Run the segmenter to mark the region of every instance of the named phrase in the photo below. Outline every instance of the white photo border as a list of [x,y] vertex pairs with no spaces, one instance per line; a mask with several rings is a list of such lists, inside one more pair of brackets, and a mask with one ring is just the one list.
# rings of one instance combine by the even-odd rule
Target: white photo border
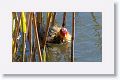
[[[37,0],[39,1],[31,0],[19,0],[21,1],[16,0],[8,1],[9,0],[5,0],[1,3],[0,4],[1,5],[0,12],[1,10],[0,17],[0,33],[1,37],[0,42],[0,67],[0,73],[5,74],[114,74],[115,70],[114,72],[114,5],[113,0],[91,0],[93,1],[87,0],[44,0]],[[12,19],[12,12],[22,12],[20,11],[30,12],[34,11],[35,12],[41,12],[39,11],[46,12],[50,12],[48,11],[57,12],[98,12],[102,12],[102,62],[24,62],[12,62]]]

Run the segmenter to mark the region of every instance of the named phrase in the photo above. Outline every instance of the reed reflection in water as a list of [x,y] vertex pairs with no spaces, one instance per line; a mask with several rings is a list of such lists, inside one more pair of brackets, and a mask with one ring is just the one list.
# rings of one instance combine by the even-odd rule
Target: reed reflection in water
[[75,36],[75,54],[74,52],[75,57],[75,61],[78,62],[101,62],[102,60],[102,13],[100,12],[79,12],[81,13],[77,13],[76,17],[76,21]]

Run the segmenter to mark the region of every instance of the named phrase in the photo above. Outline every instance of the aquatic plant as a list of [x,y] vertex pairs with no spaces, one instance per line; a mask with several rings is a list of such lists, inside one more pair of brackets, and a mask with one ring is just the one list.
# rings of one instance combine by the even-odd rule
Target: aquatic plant
[[73,53],[74,49],[73,51],[74,47],[74,39],[75,27],[75,12],[73,12],[72,15],[72,31],[71,44],[71,62],[75,61],[74,60],[74,51]]
[[[46,22],[44,22],[43,17],[43,13],[41,12],[35,12],[37,13],[31,12],[13,12],[12,15],[12,61],[15,62],[46,62],[48,57],[48,55],[46,51],[47,47],[47,38],[49,30],[49,28],[55,25],[56,25],[56,14],[58,13],[54,12],[47,12],[46,18]],[[73,49],[72,50],[73,46],[74,35],[75,19],[75,13],[71,14],[73,15],[73,19],[71,20],[72,22],[72,30],[73,28],[72,33],[72,46],[71,44],[72,48],[70,49],[72,49],[71,56],[71,62],[75,61],[74,60]],[[44,27],[45,29],[45,33],[44,38],[42,43],[40,40],[40,32],[39,34],[40,27]],[[62,27],[66,27],[66,14],[68,13],[64,12],[63,15],[63,20]],[[29,45],[29,49],[28,51],[27,45]],[[68,57],[64,58],[67,59],[67,58]]]

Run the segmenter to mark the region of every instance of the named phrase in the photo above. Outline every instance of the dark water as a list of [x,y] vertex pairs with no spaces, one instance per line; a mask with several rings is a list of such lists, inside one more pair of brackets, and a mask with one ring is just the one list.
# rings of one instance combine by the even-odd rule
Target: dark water
[[[80,13],[76,13],[75,22],[75,33],[74,50],[74,61],[77,62],[98,62],[102,61],[102,44],[101,46],[102,42],[102,13],[100,12],[93,12],[95,13],[87,12],[78,12]],[[47,51],[47,61],[50,62],[68,62],[70,61],[71,53],[71,43],[68,43],[64,44],[47,44],[46,53]],[[66,26],[68,30],[70,33],[71,35],[72,27],[72,13],[68,12],[70,13],[67,13],[67,19]],[[56,18],[57,23],[60,25],[62,25],[62,19],[63,13],[57,13]],[[28,56],[30,52],[29,49],[29,45],[27,41],[27,45],[26,48],[27,46],[26,52]],[[46,17],[46,13],[44,13],[44,22],[47,22],[45,21]]]

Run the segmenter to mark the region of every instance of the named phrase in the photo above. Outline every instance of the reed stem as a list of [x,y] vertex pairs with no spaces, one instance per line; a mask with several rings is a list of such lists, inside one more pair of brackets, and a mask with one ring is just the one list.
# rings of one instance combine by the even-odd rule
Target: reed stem
[[43,47],[42,47],[43,49],[46,44],[47,36],[48,36],[48,32],[50,25],[51,12],[50,12],[48,17],[47,15],[47,19],[46,30],[43,42]]
[[33,53],[32,48],[32,17],[31,13],[32,12],[28,13],[28,17],[27,21],[28,19],[27,24],[27,32],[28,32],[27,36],[30,47],[29,46],[30,50],[30,57],[29,55],[30,60],[28,61],[32,61],[32,51]]
[[40,27],[42,23],[42,12],[37,12],[37,27]]
[[64,12],[63,15],[63,20],[62,27],[65,27],[66,25],[66,12]]
[[[40,27],[42,27],[42,12],[37,12],[37,25],[38,35],[40,38]],[[40,42],[40,39],[39,40]]]
[[33,54],[32,52],[31,61],[34,62],[36,61],[35,57],[36,51],[36,46],[35,39],[34,37],[34,42],[32,48]]
[[[30,52],[31,56],[30,57],[30,61],[32,61],[32,57],[33,53],[32,48],[32,18],[30,15],[30,37],[29,35],[30,39]],[[31,15],[31,13],[29,14]]]
[[38,35],[37,24],[35,14],[33,12],[33,22],[35,35],[35,39],[37,44],[38,54],[38,58],[40,63],[42,60],[42,56],[41,52],[39,39]]
[[25,12],[22,12],[21,15],[21,22],[22,26],[21,24],[23,36],[22,39],[22,44],[23,56],[23,62],[26,62],[27,61],[26,54],[26,35],[27,29],[26,31],[27,26],[26,21],[26,16]]
[[12,55],[14,58],[17,52],[17,47],[18,49],[17,44],[17,40],[19,29],[19,25],[17,17],[17,13],[14,13],[12,14],[15,20],[15,27],[14,31],[12,35],[13,39],[12,50]]
[[45,51],[47,38],[50,25],[51,13],[52,15],[51,11],[50,13],[46,13],[50,15],[47,15],[47,19],[46,30],[43,42],[43,48],[42,46],[43,50],[43,59],[45,63],[46,59],[46,52]]
[[55,22],[56,12],[54,12],[53,15],[51,26],[54,26],[55,24]]
[[74,37],[75,29],[75,12],[73,12],[72,15],[72,31],[71,44],[71,62],[74,62],[74,39],[75,35]]
[[27,61],[26,56],[26,33],[23,33],[23,62],[26,62]]

